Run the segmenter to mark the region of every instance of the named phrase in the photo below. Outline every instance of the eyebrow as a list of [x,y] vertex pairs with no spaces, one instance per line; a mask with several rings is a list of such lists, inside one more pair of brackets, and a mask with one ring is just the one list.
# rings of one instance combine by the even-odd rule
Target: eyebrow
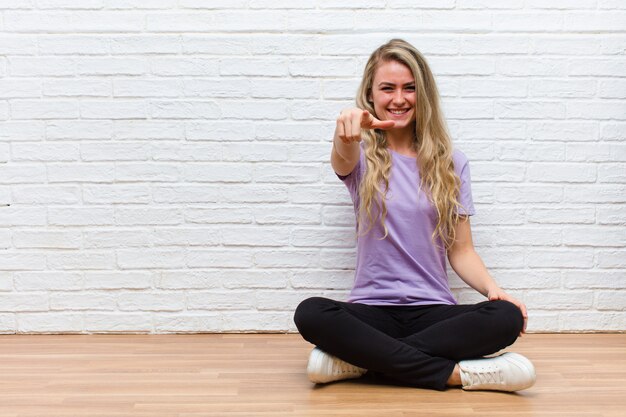
[[[395,86],[395,84],[390,82],[386,82],[382,81],[384,82],[379,83],[379,86],[386,85]],[[407,82],[409,83],[405,83],[404,86],[408,86],[413,85],[416,83],[414,82]]]

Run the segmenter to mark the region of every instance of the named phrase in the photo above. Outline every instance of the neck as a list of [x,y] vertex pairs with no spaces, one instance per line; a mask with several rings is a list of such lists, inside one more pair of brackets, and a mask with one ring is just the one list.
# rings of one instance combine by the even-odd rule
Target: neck
[[401,153],[410,152],[414,152],[414,136],[413,129],[409,128],[402,129],[394,129],[386,132],[386,138],[388,146],[391,150]]

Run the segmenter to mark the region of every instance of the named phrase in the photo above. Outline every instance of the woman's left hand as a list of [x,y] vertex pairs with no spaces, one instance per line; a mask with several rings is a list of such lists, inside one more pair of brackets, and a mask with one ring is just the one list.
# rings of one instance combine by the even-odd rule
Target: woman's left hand
[[498,287],[490,290],[487,295],[488,301],[501,300],[508,301],[512,303],[517,306],[520,310],[522,314],[524,322],[522,331],[520,333],[520,337],[526,332],[527,322],[528,318],[527,311],[525,304],[513,297],[506,293],[505,291]]

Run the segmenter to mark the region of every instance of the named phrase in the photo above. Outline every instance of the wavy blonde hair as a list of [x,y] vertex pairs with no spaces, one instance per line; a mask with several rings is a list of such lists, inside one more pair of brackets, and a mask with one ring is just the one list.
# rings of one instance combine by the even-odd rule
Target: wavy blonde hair
[[[439,103],[439,93],[432,73],[425,59],[417,49],[402,39],[393,39],[374,51],[367,62],[362,80],[357,93],[356,102],[358,107],[367,110],[377,117],[373,103],[369,99],[375,74],[378,67],[383,62],[396,61],[409,68],[415,79],[416,104],[415,109],[416,119],[412,146],[417,155],[417,163],[421,180],[418,188],[424,190],[436,210],[438,222],[431,237],[434,244],[439,236],[447,251],[455,241],[455,226],[460,221],[459,209],[461,205],[458,199],[460,188],[460,180],[455,171],[452,157],[453,147]],[[385,221],[387,213],[386,199],[391,169],[391,159],[384,131],[363,129],[362,134],[365,144],[366,171],[359,189],[360,201],[357,222],[358,232],[364,234],[370,231],[374,222],[372,208],[374,205],[384,230],[383,240],[388,234]],[[367,227],[364,231],[364,222]]]

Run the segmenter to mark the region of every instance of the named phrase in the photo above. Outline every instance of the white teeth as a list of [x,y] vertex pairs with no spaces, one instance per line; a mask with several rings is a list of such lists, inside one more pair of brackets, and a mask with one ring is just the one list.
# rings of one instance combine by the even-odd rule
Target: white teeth
[[409,110],[390,110],[391,113],[396,114],[402,114],[408,111]]

